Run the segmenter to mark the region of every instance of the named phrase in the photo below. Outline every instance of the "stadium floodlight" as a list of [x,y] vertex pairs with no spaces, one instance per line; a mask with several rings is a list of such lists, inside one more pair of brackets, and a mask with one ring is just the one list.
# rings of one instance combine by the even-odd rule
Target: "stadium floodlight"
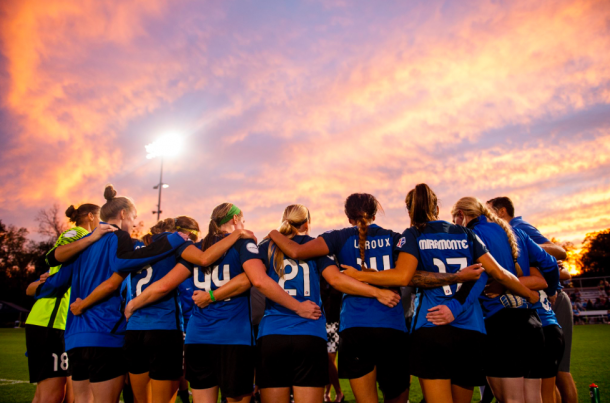
[[157,157],[161,157],[161,163],[160,178],[159,183],[152,189],[159,190],[157,210],[152,212],[157,215],[157,220],[159,220],[162,212],[161,207],[161,203],[162,189],[170,186],[163,182],[163,167],[164,157],[169,157],[178,155],[182,148],[182,137],[176,134],[168,134],[158,139],[154,142],[145,146],[147,154],[146,159],[152,159]]
[[145,146],[147,154],[146,159],[152,159],[159,156],[164,157],[168,157],[175,156],[179,154],[182,148],[182,139],[180,135],[174,134],[168,134],[158,139],[154,142]]

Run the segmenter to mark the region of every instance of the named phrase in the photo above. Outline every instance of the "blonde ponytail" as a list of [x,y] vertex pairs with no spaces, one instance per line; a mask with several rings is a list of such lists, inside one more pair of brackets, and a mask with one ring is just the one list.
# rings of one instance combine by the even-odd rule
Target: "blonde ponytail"
[[519,277],[523,276],[523,272],[517,261],[520,252],[516,237],[512,229],[508,223],[499,217],[482,203],[480,200],[474,197],[463,197],[452,207],[452,216],[455,216],[460,209],[466,216],[475,218],[484,215],[488,220],[497,224],[503,229],[507,236],[516,270],[518,278]]
[[[310,217],[308,209],[305,206],[298,204],[286,207],[282,217],[282,222],[278,230],[282,234],[291,239],[298,235],[298,229],[305,223],[310,221]],[[275,272],[278,274],[279,278],[283,278],[285,273],[284,266],[284,253],[271,239],[270,242],[268,252],[268,258],[270,262],[272,262]]]

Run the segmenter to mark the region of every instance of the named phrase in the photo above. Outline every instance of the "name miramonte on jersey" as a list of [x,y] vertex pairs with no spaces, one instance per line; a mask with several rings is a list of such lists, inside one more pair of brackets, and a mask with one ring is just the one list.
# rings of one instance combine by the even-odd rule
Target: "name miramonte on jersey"
[[464,250],[469,248],[467,239],[457,240],[449,240],[443,239],[439,240],[425,239],[420,239],[419,242],[419,248],[423,250],[429,249],[448,250]]

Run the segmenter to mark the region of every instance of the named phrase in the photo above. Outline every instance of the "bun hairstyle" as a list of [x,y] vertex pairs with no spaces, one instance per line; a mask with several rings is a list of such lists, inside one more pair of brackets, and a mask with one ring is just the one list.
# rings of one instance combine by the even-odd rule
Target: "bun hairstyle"
[[[304,206],[299,204],[295,204],[287,207],[284,211],[282,218],[282,222],[278,231],[290,239],[294,238],[298,234],[299,230],[305,223],[311,222],[309,210]],[[270,241],[268,252],[268,259],[273,262],[274,269],[280,278],[284,278],[284,252],[276,246],[272,240]],[[275,255],[272,261],[273,252]]]
[[356,193],[347,197],[345,204],[345,213],[347,217],[357,225],[359,234],[359,249],[361,261],[361,267],[366,267],[365,258],[366,239],[368,231],[368,221],[376,216],[378,209],[383,210],[380,203],[373,195],[364,193]]
[[66,217],[68,217],[69,221],[77,225],[82,217],[86,216],[90,213],[94,215],[98,214],[100,211],[100,207],[94,204],[86,203],[76,208],[71,204],[65,212]]
[[127,212],[135,212],[136,210],[135,204],[133,202],[130,198],[123,196],[117,196],[117,192],[114,188],[112,184],[106,186],[104,193],[104,197],[107,201],[101,208],[100,212],[100,216],[103,221],[107,221],[111,219],[116,218],[120,213],[123,209]]
[[143,237],[142,240],[147,247],[152,241],[153,235],[162,233],[179,231],[185,233],[193,242],[197,242],[199,231],[199,226],[196,220],[187,216],[179,216],[175,218],[167,218],[158,222],[157,224],[150,228],[150,232]]
[[489,221],[497,224],[503,229],[507,236],[511,249],[511,251],[518,277],[523,276],[523,272],[517,262],[519,255],[519,247],[516,238],[512,229],[507,222],[501,219],[477,198],[473,197],[462,197],[453,207],[451,213],[454,217],[460,209],[467,217],[477,218],[482,215],[486,217]]
[[405,201],[406,205],[411,221],[411,226],[416,227],[419,231],[423,231],[428,222],[436,220],[438,217],[438,201],[437,197],[427,184],[419,184],[407,194]]
[[[208,229],[208,233],[204,238],[202,242],[202,250],[205,251],[224,236],[224,235],[220,228],[223,224],[227,222],[235,216],[242,217],[244,213],[231,203],[223,203],[214,208],[211,215]],[[206,272],[210,272],[210,268],[206,267]]]

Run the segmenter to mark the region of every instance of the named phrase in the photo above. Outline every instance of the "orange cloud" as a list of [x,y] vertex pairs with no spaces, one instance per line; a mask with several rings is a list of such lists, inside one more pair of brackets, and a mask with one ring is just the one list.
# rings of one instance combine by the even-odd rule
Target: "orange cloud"
[[298,201],[308,205],[320,230],[346,225],[341,202],[354,190],[377,194],[387,211],[379,222],[400,231],[408,224],[403,202],[405,193],[417,182],[430,182],[443,201],[443,218],[456,199],[469,194],[483,199],[501,194],[513,197],[523,215],[550,236],[579,241],[586,232],[610,225],[610,207],[604,204],[610,184],[600,172],[608,168],[610,73],[609,9],[604,1],[516,2],[427,3],[418,5],[319,4],[313,1],[297,5],[295,12],[270,6],[264,13],[246,4],[210,4],[201,2],[123,1],[112,3],[51,1],[41,4],[28,1],[3,2],[0,32],[9,80],[2,107],[19,128],[0,163],[1,203],[6,212],[44,207],[54,200],[97,200],[106,181],[118,182],[127,194],[135,194],[143,217],[150,221],[157,198],[150,188],[156,181],[157,163],[144,163],[142,145],[163,128],[178,125],[188,133],[190,145],[184,156],[165,165],[171,186],[164,196],[164,214],[190,214],[203,221],[215,205],[229,199],[249,212],[248,221],[261,235],[277,224],[284,206]]

